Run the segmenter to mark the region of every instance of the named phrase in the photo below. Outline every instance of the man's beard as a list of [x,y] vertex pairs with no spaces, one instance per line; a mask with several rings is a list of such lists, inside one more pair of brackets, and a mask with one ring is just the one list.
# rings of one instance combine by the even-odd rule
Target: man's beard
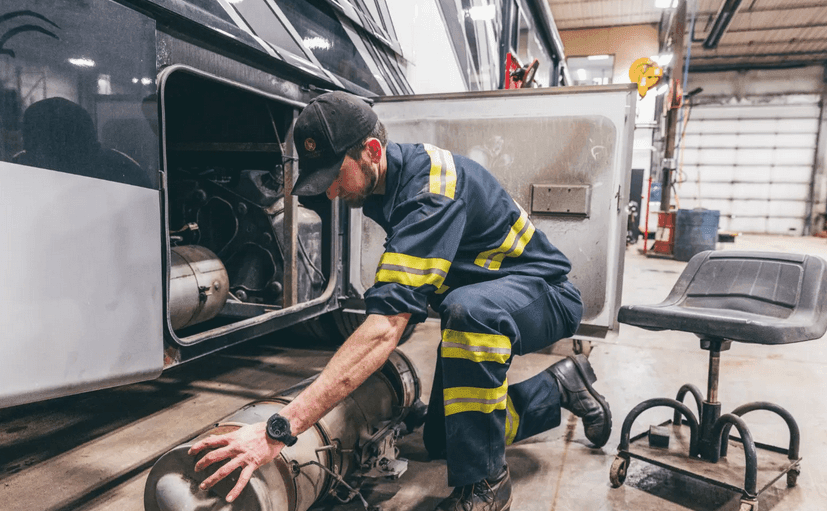
[[348,206],[352,208],[361,208],[372,193],[376,187],[378,178],[376,173],[374,172],[371,164],[367,162],[359,162],[360,169],[366,180],[363,189],[347,196],[344,196],[343,199]]

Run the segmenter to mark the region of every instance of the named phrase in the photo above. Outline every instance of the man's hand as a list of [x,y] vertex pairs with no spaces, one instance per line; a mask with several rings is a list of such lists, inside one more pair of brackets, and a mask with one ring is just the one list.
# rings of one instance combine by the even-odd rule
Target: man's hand
[[269,438],[266,433],[266,423],[262,422],[245,426],[235,431],[226,434],[210,436],[198,442],[191,447],[187,454],[194,455],[206,449],[215,449],[206,454],[195,466],[195,472],[200,471],[217,462],[230,459],[212,475],[203,481],[199,487],[203,490],[207,490],[239,468],[242,470],[237,483],[225,498],[228,503],[234,501],[245,487],[255,471],[260,467],[272,461],[284,447],[284,444]]
[[[306,389],[282,409],[279,413],[290,420],[292,433],[297,436],[320,420],[325,414],[366,380],[370,375],[381,367],[395,348],[411,316],[408,312],[392,316],[369,315],[366,320],[348,339],[336,353],[318,378]],[[200,485],[201,490],[209,489],[237,469],[242,470],[237,483],[227,495],[227,502],[234,502],[257,469],[273,460],[285,446],[267,437],[265,421],[245,426],[229,434],[212,436],[200,441],[191,447],[188,453],[194,455],[206,449],[215,449],[206,454],[195,466],[196,471],[202,470],[216,462],[229,459],[226,463]]]

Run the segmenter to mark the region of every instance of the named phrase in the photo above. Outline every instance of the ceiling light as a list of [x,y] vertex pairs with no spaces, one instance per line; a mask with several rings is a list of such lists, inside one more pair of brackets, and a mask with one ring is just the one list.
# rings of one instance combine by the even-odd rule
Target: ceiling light
[[139,79],[137,78],[133,78],[132,81],[133,84],[137,84],[139,81]]
[[68,58],[68,62],[76,66],[81,67],[94,67],[96,63],[92,60],[87,58]]
[[655,0],[655,7],[664,9],[669,8],[676,8],[678,4],[678,0]]
[[312,37],[303,39],[303,42],[306,47],[311,50],[316,49],[329,49],[331,46],[330,42],[326,39],[321,37]]
[[141,79],[141,83],[144,85],[149,85],[152,83],[152,79],[147,77]]
[[586,70],[581,68],[577,70],[577,75],[579,80],[585,80],[587,79],[587,75]]
[[608,55],[592,55],[587,57],[587,59],[591,61],[607,60],[611,57]]
[[741,4],[741,0],[725,0],[720,9],[707,37],[703,42],[703,47],[707,49],[715,49],[724,33],[728,27]]
[[487,5],[483,6],[475,6],[468,9],[468,14],[471,19],[477,21],[486,21],[493,20],[496,14],[495,5]]

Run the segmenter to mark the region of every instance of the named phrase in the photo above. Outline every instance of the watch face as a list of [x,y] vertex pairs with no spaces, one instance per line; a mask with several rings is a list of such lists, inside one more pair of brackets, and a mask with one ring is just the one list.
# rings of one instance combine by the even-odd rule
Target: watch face
[[297,437],[292,435],[290,424],[288,420],[278,414],[275,414],[268,419],[266,430],[268,436],[272,439],[284,443],[287,447],[294,445],[297,441]]
[[289,435],[289,421],[285,418],[278,415],[274,415],[268,420],[267,427],[268,432],[271,437],[279,441],[283,437]]

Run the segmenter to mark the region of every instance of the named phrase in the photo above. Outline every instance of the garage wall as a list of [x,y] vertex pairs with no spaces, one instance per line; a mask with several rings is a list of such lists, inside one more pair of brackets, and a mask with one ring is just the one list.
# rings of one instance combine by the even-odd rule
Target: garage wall
[[[659,54],[658,24],[644,24],[590,29],[560,30],[560,36],[564,46],[564,52],[567,57],[605,54],[614,56],[614,66],[612,74],[612,83],[631,83],[628,73],[633,62],[642,57],[649,57]],[[656,112],[656,96],[653,91],[644,98],[639,98],[636,107],[636,122],[632,168],[643,169],[644,173],[644,209],[646,198],[646,187],[649,177],[653,151],[653,135],[657,127]]]
[[630,83],[628,72],[633,62],[642,57],[649,57],[658,54],[658,24],[646,24],[592,29],[562,30],[559,33],[564,46],[565,56],[570,57],[604,54],[614,55],[613,83]]
[[724,231],[775,234],[804,234],[808,227],[811,204],[811,190],[815,169],[822,169],[816,163],[822,112],[823,68],[816,67],[797,70],[756,71],[692,75],[687,90],[702,86],[704,91],[695,98],[679,148],[675,204],[684,209],[701,207],[720,211],[720,229]]

